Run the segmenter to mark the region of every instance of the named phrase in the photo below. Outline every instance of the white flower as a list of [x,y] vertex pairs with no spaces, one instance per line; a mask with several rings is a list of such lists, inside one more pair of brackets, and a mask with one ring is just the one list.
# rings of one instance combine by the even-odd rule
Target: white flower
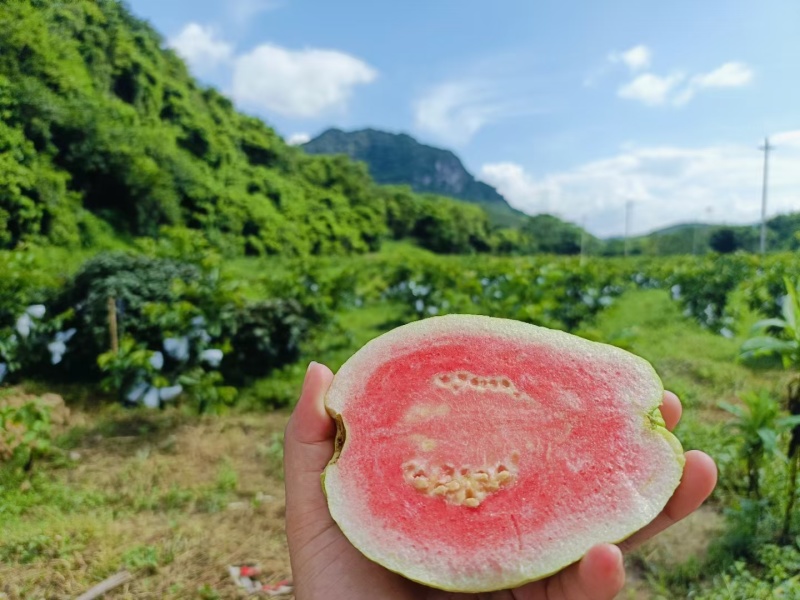
[[33,325],[33,322],[30,315],[27,312],[17,319],[16,326],[16,330],[22,338],[26,338],[30,335],[31,329]]
[[217,368],[220,364],[223,358],[223,352],[218,349],[207,349],[202,352],[200,356],[201,361],[206,363],[213,368]]
[[56,341],[49,343],[47,347],[51,355],[51,364],[55,365],[59,364],[62,360],[63,356],[66,352],[66,344],[62,341]]
[[158,408],[160,404],[159,395],[158,389],[154,387],[149,387],[142,400],[142,402],[146,407],[151,408]]
[[169,401],[175,399],[183,392],[183,388],[180,384],[172,386],[159,389],[159,396],[161,401]]
[[56,333],[55,340],[66,343],[70,341],[76,332],[76,328],[71,328],[65,331]]
[[189,342],[188,337],[184,336],[180,338],[166,338],[163,343],[165,352],[172,358],[181,362],[186,361],[189,357]]
[[45,315],[46,311],[46,307],[40,303],[36,305],[32,305],[26,308],[26,314],[37,319],[41,319]]
[[161,370],[164,364],[164,359],[163,354],[159,351],[155,351],[150,357],[149,362],[152,367],[157,370]]
[[704,311],[704,313],[707,317],[707,321],[712,321],[715,317],[715,307],[710,302],[706,307]]
[[139,382],[130,389],[126,395],[126,399],[130,402],[138,402],[148,389],[148,384],[143,382]]

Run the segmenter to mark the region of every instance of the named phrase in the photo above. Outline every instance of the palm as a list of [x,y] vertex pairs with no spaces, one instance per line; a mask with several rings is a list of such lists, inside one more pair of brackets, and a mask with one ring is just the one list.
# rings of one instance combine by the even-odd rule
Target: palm
[[[298,600],[380,598],[389,600],[479,598],[490,600],[589,600],[613,598],[625,582],[620,551],[608,544],[596,546],[579,562],[550,577],[513,590],[473,595],[444,592],[417,584],[387,570],[366,558],[349,543],[330,516],[320,482],[320,475],[333,453],[334,423],[325,412],[322,399],[333,377],[328,368],[311,363],[303,394],[287,427],[285,450],[286,480],[286,528]],[[716,470],[710,458],[699,452],[689,452],[681,484],[663,512],[650,524],[620,545],[621,549],[629,549],[681,519],[697,508],[713,489],[716,479]],[[661,411],[669,428],[674,427],[680,416],[680,405],[676,397],[668,393]]]

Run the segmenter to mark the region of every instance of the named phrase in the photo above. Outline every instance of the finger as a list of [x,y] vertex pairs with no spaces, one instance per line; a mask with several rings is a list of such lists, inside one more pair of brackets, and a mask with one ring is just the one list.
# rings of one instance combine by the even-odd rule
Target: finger
[[670,391],[665,391],[663,397],[663,401],[660,409],[668,430],[672,431],[676,426],[681,418],[682,410],[682,406],[680,401],[676,395]]
[[649,524],[641,530],[619,544],[620,548],[625,552],[630,551],[663,530],[686,517],[693,512],[704,502],[714,489],[717,479],[717,468],[712,458],[700,451],[694,450],[686,453],[686,461],[681,482],[662,512]]
[[333,454],[333,443],[336,429],[334,421],[327,413],[324,406],[324,397],[333,377],[331,371],[323,365],[312,362],[308,368],[300,397],[286,427],[284,439],[284,464],[287,484],[295,483],[291,476],[302,473],[315,473],[318,477]]
[[625,581],[625,574],[622,553],[614,544],[599,544],[591,549],[581,560],[548,580],[546,596],[548,600],[611,600],[621,591]]
[[313,444],[332,440],[335,435],[335,424],[324,408],[324,397],[333,378],[332,372],[325,366],[312,361],[308,367],[300,397],[287,426],[287,435],[291,436],[292,440],[305,444]]
[[290,545],[302,546],[332,524],[319,476],[334,453],[335,424],[324,408],[324,396],[334,376],[328,368],[316,363],[310,363],[299,401],[286,427],[284,439],[284,470],[286,501],[286,527]]

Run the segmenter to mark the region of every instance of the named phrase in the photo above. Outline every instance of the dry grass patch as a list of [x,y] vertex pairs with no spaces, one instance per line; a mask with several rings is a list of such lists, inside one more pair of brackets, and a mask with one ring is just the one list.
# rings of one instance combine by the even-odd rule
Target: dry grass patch
[[124,413],[114,410],[110,414],[87,418],[88,424],[65,441],[74,460],[67,468],[51,466],[34,481],[31,493],[36,493],[43,476],[68,494],[85,494],[97,500],[84,509],[40,502],[6,523],[0,545],[0,593],[11,599],[70,599],[123,568],[136,574],[133,581],[108,594],[104,598],[242,598],[228,577],[226,567],[231,564],[256,563],[264,567],[265,579],[282,580],[290,575],[283,525],[284,501],[279,442],[287,416],[282,413],[204,418],[187,417],[178,413]]

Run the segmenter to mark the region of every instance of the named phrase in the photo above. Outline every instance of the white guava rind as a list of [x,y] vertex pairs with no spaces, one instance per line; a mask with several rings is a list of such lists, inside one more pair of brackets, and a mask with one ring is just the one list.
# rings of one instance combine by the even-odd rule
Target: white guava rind
[[660,462],[659,478],[639,492],[646,499],[637,510],[600,522],[587,523],[580,535],[564,536],[547,555],[525,556],[524,552],[515,558],[513,567],[496,572],[460,573],[453,567],[453,558],[442,561],[419,555],[419,549],[373,522],[358,500],[357,486],[351,481],[344,481],[336,464],[339,453],[346,456],[348,445],[354,441],[344,437],[334,459],[323,474],[323,486],[332,516],[351,543],[369,559],[412,580],[432,587],[455,592],[481,592],[512,588],[549,576],[579,559],[595,544],[603,542],[619,542],[647,524],[661,511],[679,483],[683,471],[684,457],[680,443],[665,427],[659,411],[663,396],[662,383],[650,364],[641,358],[615,347],[588,341],[578,337],[516,321],[469,315],[451,315],[432,318],[402,326],[371,341],[348,360],[338,372],[326,396],[326,408],[346,431],[348,400],[361,394],[372,373],[405,349],[428,343],[438,337],[456,334],[477,335],[503,340],[544,344],[558,351],[588,359],[613,360],[616,367],[634,376],[626,391],[633,412],[642,416],[641,435],[653,449],[650,459]]

